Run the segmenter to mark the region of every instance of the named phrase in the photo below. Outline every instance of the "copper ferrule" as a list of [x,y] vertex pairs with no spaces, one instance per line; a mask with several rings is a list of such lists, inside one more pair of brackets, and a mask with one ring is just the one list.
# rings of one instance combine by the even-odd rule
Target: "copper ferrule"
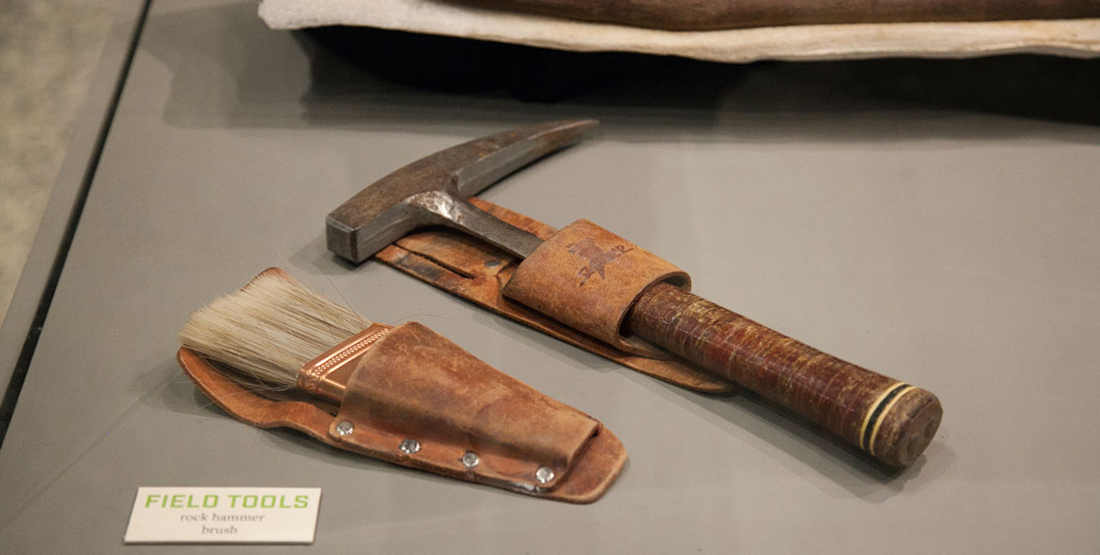
[[342,401],[348,380],[355,369],[359,358],[377,341],[388,333],[392,326],[375,323],[307,363],[299,372],[296,387],[308,393],[324,397],[337,403]]

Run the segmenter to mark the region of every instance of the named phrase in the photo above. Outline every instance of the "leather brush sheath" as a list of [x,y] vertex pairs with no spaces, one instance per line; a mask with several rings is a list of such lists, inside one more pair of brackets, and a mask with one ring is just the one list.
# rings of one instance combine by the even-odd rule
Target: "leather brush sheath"
[[[374,323],[303,365],[297,374],[296,388],[312,395],[308,400],[245,386],[194,350],[183,346],[176,356],[185,373],[211,401],[238,420],[260,428],[291,428],[327,445],[403,466],[530,495],[575,503],[590,503],[602,497],[626,463],[627,454],[617,437],[589,415],[553,399],[494,368],[419,323],[392,326]],[[275,275],[291,279],[279,269],[270,269],[259,277]]]

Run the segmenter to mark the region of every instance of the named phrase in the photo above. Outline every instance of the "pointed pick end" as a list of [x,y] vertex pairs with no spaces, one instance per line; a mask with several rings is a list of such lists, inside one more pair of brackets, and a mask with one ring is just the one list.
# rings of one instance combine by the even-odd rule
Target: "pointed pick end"
[[455,155],[446,157],[452,165],[458,192],[465,196],[472,196],[519,169],[557,151],[574,145],[600,124],[598,120],[589,119],[554,121],[506,131],[471,141],[439,153]]

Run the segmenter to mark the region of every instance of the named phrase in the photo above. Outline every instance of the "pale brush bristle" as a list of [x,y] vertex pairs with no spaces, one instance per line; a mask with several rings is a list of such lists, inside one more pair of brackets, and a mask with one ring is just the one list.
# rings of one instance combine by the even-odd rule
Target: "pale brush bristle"
[[289,388],[295,385],[299,369],[312,359],[371,325],[369,321],[348,308],[337,304],[299,284],[288,276],[269,272],[258,277],[242,290],[219,298],[193,313],[179,333],[182,345],[207,357],[226,364],[267,384]]

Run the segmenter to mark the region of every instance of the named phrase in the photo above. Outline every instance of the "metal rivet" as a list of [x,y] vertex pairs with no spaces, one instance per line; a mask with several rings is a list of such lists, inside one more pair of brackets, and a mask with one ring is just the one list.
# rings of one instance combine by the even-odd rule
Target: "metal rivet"
[[553,480],[555,476],[553,470],[548,467],[542,466],[537,469],[535,476],[539,483],[545,484]]
[[343,436],[347,436],[353,433],[354,427],[352,423],[348,421],[342,421],[337,424],[335,429],[338,435]]
[[494,260],[490,260],[484,263],[484,265],[489,268],[491,268],[496,267],[500,265],[500,261]]
[[480,460],[477,454],[472,451],[466,451],[460,460],[467,469],[471,469],[479,465]]
[[421,448],[420,444],[417,440],[409,438],[402,441],[399,447],[401,451],[407,454],[414,454],[418,452]]

